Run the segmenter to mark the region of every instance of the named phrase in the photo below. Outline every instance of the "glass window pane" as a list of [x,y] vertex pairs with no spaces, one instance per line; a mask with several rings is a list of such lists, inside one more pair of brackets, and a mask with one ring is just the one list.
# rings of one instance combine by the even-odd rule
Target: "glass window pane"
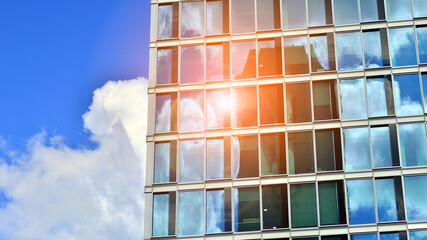
[[256,78],[256,50],[255,41],[248,41],[244,42],[232,42],[232,79],[237,79]]
[[427,16],[427,8],[424,0],[413,0],[414,17],[423,17]]
[[234,224],[235,228],[235,232],[251,231],[260,230],[260,216],[259,193],[259,188],[234,188],[234,209],[235,219]]
[[407,240],[406,231],[401,231],[403,232],[392,232],[380,233],[380,240]]
[[257,30],[261,30],[280,29],[280,0],[258,0],[257,3]]
[[369,129],[364,127],[365,128],[349,128],[343,129],[344,145],[345,171],[350,171],[370,169],[372,168],[371,163],[370,149],[369,142]]
[[157,85],[166,84],[177,83],[177,70],[176,72],[177,64],[177,52],[176,47],[172,47],[174,48],[159,48],[157,52],[157,70],[156,83]]
[[313,140],[313,132],[298,132],[296,133],[288,133],[288,144],[289,174],[314,173],[314,163]]
[[354,119],[367,118],[366,100],[364,79],[354,79],[350,80],[341,80],[340,83],[341,110],[341,119]]
[[389,178],[375,179],[375,184],[377,204],[378,214],[378,222],[385,222],[396,221],[405,219],[403,205],[402,185],[401,184],[400,177],[396,177],[394,178]]
[[319,201],[320,223],[321,225],[344,224],[346,223],[345,208],[344,195],[344,191],[342,181],[333,181],[329,182],[318,182],[319,194]]
[[340,71],[357,70],[363,69],[362,51],[360,35],[360,32],[352,32],[348,33],[336,33],[337,43],[337,47],[338,65]]
[[282,74],[282,66],[281,43],[281,38],[274,38],[276,39],[262,40],[258,40],[258,52],[259,76],[263,76],[280,75]]
[[393,115],[393,100],[390,95],[392,90],[391,85],[391,78],[388,76],[384,77],[376,78],[367,78],[368,105],[369,109],[369,117],[387,116],[389,113]]
[[361,18],[362,22],[373,21],[384,19],[384,15],[383,4],[382,0],[360,0],[361,16]]
[[153,237],[158,236],[165,236],[169,235],[169,194],[154,194],[153,197],[153,223],[152,235]]
[[160,94],[156,95],[156,131],[157,133],[161,132],[165,132],[176,131],[176,95],[175,93],[173,94]]
[[229,47],[228,43],[214,44],[206,45],[206,81],[218,80],[229,79],[229,55],[228,51]]
[[324,120],[335,119],[339,118],[337,109],[337,105],[336,80],[329,80],[327,81],[313,81],[313,93],[314,115],[314,120]]
[[414,31],[412,27],[409,28],[393,28],[389,29],[390,39],[390,49],[392,62],[392,66],[400,66],[413,65],[417,65],[417,61],[414,36]]
[[231,13],[232,19],[231,18],[232,23],[232,33],[240,33],[255,32],[255,10],[254,1],[252,0],[232,0],[231,2],[232,14]]
[[346,24],[357,23],[359,22],[358,10],[358,6],[357,1],[351,0],[334,0],[334,4],[335,22],[336,25]]
[[206,155],[207,161],[207,174],[206,178],[209,179],[219,179],[224,178],[224,155],[225,157],[224,150],[224,139],[207,139],[206,142],[207,148],[206,146],[207,151]]
[[285,133],[272,133],[270,134],[261,134],[261,173],[263,176],[268,175],[282,174],[286,174],[286,166]]
[[409,231],[410,240],[427,240],[427,231],[423,230],[425,231]]
[[411,0],[386,0],[387,14],[388,20],[394,20],[411,19],[412,17]]
[[359,234],[355,235],[351,235],[350,239],[353,240],[377,240],[377,234]]
[[406,209],[407,213],[408,221],[423,221],[427,220],[427,188],[425,187],[427,180],[427,176],[404,176],[405,191]]
[[427,27],[418,27],[416,28],[417,36],[418,47],[419,57],[420,63],[427,63]]
[[334,44],[335,46],[333,34],[328,34],[326,35],[310,35],[311,62],[311,72],[321,72],[326,71],[335,70],[335,55]]
[[207,98],[206,96],[207,105],[206,103],[207,127],[208,129],[230,127],[230,94],[228,88],[223,90],[215,90],[206,92]]
[[284,107],[283,88],[283,84],[277,84],[275,85],[260,85],[259,88],[260,110],[260,120],[261,124],[267,124],[284,123]]
[[239,136],[233,137],[233,149],[234,171],[234,178],[238,178],[257,177],[259,176],[258,161],[258,135],[252,136]]
[[179,205],[178,210],[178,236],[193,235],[200,235],[204,233],[204,191],[193,191],[191,192],[179,192],[179,197],[178,201]]
[[195,83],[204,82],[204,45],[198,46],[181,46],[181,74],[180,83],[184,84],[191,83]]
[[228,17],[228,15],[226,11],[227,5],[226,7],[223,0],[218,0],[216,1],[206,1],[206,8],[207,16],[206,20],[207,28],[207,35],[215,35],[224,33],[228,31],[227,26],[223,26],[229,21],[225,21],[224,17]]
[[302,83],[300,84],[286,84],[286,97],[287,119],[287,123],[293,123],[312,122],[311,109],[310,83]]
[[200,2],[186,2],[182,3],[181,8],[181,37],[184,38],[198,37],[204,35],[204,1]]
[[[391,129],[387,126],[382,126],[378,127],[371,127],[371,131],[372,152],[373,156],[374,168],[386,167],[390,167],[395,165],[397,165],[393,163],[392,152],[392,140],[390,134]],[[393,140],[393,147],[397,147],[397,143]]]
[[249,87],[247,88],[234,88],[232,92],[233,100],[233,127],[244,127],[257,126],[257,91],[256,87]]
[[400,116],[405,115],[412,115],[423,114],[423,108],[421,98],[421,94],[419,78],[419,74],[413,74],[409,75],[394,75],[394,92],[396,108],[396,115]]
[[364,179],[362,180],[348,180],[347,183],[348,208],[349,218],[350,225],[376,223],[374,196],[372,179]]
[[158,39],[165,39],[169,38],[178,37],[177,35],[178,31],[177,25],[178,9],[178,4],[166,4],[164,5],[158,5]]
[[172,169],[170,168],[172,167],[170,162],[171,160],[171,143],[169,142],[166,142],[162,143],[156,143],[155,146],[154,168],[154,183],[161,183],[170,182],[171,178],[170,174]]
[[389,64],[388,54],[387,39],[385,30],[381,31],[364,31],[363,34],[364,53],[365,61],[365,68],[375,68],[379,67],[388,66]]
[[316,148],[317,170],[318,172],[327,171],[342,170],[342,159],[340,129],[329,129],[327,130],[316,130],[315,134],[316,140]]
[[217,233],[229,231],[231,230],[231,222],[229,218],[231,214],[229,211],[231,210],[227,203],[226,204],[225,191],[223,190],[214,190],[210,191],[206,191],[206,203],[207,207],[206,212],[206,233]]
[[426,138],[425,123],[416,123],[414,124],[399,124],[400,147],[402,166],[406,167],[407,166],[418,166],[427,165],[427,147]]
[[291,222],[293,228],[302,227],[313,227],[318,225],[317,218],[317,214],[316,193],[315,184],[299,184],[297,185],[291,185],[290,189],[291,209]]
[[424,108],[425,110],[423,111],[427,112],[427,74],[424,73],[421,75],[422,79],[423,92],[424,104]]
[[288,222],[288,207],[287,192],[286,185],[266,185],[262,187],[263,221],[263,229],[287,228],[289,223]]
[[180,132],[198,131],[202,131],[204,128],[204,96],[203,92],[180,92]]
[[301,74],[305,74],[309,73],[308,51],[307,44],[308,44],[307,37],[291,37],[289,38],[284,38],[284,46],[285,68],[285,74],[288,75]]
[[282,0],[282,20],[283,28],[286,29],[303,28],[307,27],[306,10],[306,5],[305,1],[297,0]]
[[320,26],[328,24],[332,24],[331,4],[330,0],[326,0],[322,1],[318,0],[308,0],[308,8],[309,22],[309,26]]
[[180,141],[179,158],[179,182],[190,182],[203,181],[204,177],[204,140],[186,140],[184,141]]

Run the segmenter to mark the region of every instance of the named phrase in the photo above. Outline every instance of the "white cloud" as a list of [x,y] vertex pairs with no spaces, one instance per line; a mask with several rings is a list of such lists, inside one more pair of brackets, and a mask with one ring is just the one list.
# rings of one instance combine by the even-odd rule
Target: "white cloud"
[[[83,115],[84,127],[92,133],[91,138],[100,145],[95,149],[72,149],[63,144],[61,137],[47,138],[44,132],[33,137],[28,143],[27,152],[9,155],[13,163],[9,165],[0,161],[0,192],[4,193],[10,201],[4,208],[0,209],[0,239],[109,239],[141,239],[143,235],[143,216],[144,208],[143,195],[144,177],[147,98],[146,93],[146,79],[139,78],[134,80],[113,82],[109,82],[94,92],[93,101],[89,111]],[[0,150],[8,155],[7,144],[0,137]]]

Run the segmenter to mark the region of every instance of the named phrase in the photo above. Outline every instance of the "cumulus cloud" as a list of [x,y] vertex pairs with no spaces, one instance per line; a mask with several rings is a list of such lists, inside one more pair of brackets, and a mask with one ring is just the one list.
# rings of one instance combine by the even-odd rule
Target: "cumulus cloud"
[[91,132],[91,139],[99,144],[96,149],[71,149],[63,143],[61,137],[48,138],[44,131],[28,141],[27,151],[13,154],[9,154],[5,140],[0,140],[0,150],[11,158],[11,165],[2,160],[0,164],[0,192],[9,200],[0,210],[0,239],[131,239],[140,239],[143,235],[143,215],[144,209],[143,194],[144,178],[146,121],[147,99],[146,93],[147,81],[142,78],[127,81],[109,82],[94,92],[93,101],[88,112],[83,115],[84,127]]

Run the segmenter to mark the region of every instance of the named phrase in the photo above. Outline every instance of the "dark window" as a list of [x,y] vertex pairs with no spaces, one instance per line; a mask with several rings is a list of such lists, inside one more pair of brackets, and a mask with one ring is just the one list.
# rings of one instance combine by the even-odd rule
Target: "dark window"
[[233,137],[233,146],[234,174],[234,178],[238,178],[257,177],[259,176],[258,159],[258,138],[257,134],[252,136],[237,136]]
[[313,94],[314,116],[314,120],[322,120],[337,119],[339,118],[338,113],[338,107],[337,89],[335,80],[329,80],[325,81],[313,81],[312,86],[313,84]]
[[274,38],[276,39],[258,40],[258,64],[259,76],[282,75],[282,65],[281,42],[281,38]]
[[282,174],[286,174],[286,162],[285,133],[270,133],[266,134],[260,134],[261,144],[261,174],[264,176],[269,175]]
[[318,225],[317,218],[316,190],[314,182],[313,184],[296,184],[290,186],[291,211],[291,222],[293,228],[304,227],[313,227]]
[[260,230],[260,213],[259,192],[259,188],[234,188],[234,215],[235,219],[234,223],[235,231],[238,232],[249,231],[253,231]]
[[262,187],[262,192],[263,214],[263,229],[267,229],[286,228],[289,226],[288,219],[288,209],[287,190],[286,185],[266,185]]
[[308,50],[307,46],[308,42],[307,41],[307,37],[288,37],[284,39],[284,45],[285,67],[285,74],[288,75],[301,74],[305,74],[309,73]]
[[317,172],[328,171],[342,170],[342,157],[341,144],[340,129],[329,129],[325,130],[315,130],[316,144],[316,150],[317,168]]
[[310,83],[302,83],[298,84],[286,84],[286,93],[287,123],[293,123],[310,122],[312,121],[311,110],[311,104]]
[[274,85],[259,85],[260,113],[260,124],[267,124],[284,123],[284,107],[283,88],[283,84],[278,84]]
[[325,225],[344,224],[346,223],[345,204],[345,200],[343,182],[341,181],[330,181],[326,182],[318,182],[319,194],[319,203],[320,221],[320,225]]
[[314,164],[313,141],[313,132],[297,132],[295,133],[288,133],[288,148],[289,170],[289,174],[314,173]]

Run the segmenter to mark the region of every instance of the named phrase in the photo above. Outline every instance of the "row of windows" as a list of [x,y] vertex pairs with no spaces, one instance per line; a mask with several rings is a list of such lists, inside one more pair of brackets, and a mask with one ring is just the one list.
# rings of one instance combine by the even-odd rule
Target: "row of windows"
[[[204,1],[185,2],[181,3],[181,13],[179,13],[179,3],[158,4],[158,30],[157,39],[184,38],[202,37],[206,35],[214,35],[231,33],[235,34],[278,29],[293,29],[322,26],[333,24],[339,25],[373,21],[390,20],[401,20],[427,16],[427,8],[423,0],[385,0],[381,0],[258,0],[234,0],[208,0]],[[231,2],[231,26],[229,19],[229,6]],[[178,20],[180,15],[180,34]],[[280,5],[282,9],[282,15],[280,11]]]
[[341,133],[340,129],[328,129],[311,131],[271,133],[256,135],[249,135],[215,138],[198,139],[162,142],[155,142],[154,177],[154,183],[161,183],[176,182],[178,176],[178,182],[195,182],[214,179],[235,178],[245,178],[283,174],[292,174],[317,173],[331,171],[356,171],[392,167],[398,167],[423,166],[427,165],[427,148],[425,123],[410,123],[408,124],[399,124],[397,129],[395,124],[366,127],[343,128]]
[[421,115],[427,112],[427,74],[405,74],[407,75],[379,76],[356,79],[334,80],[326,80],[297,83],[275,84],[246,87],[215,89],[203,91],[179,92],[179,112],[177,104],[178,92],[156,94],[156,133],[176,131],[185,132],[198,132],[209,129],[252,127],[262,125],[286,123],[290,124],[329,120],[349,120],[391,116],[400,116]]
[[[397,28],[383,29],[366,30],[354,32],[335,33],[336,45],[333,33],[316,35],[254,40],[233,42],[225,42],[200,45],[181,46],[179,55],[178,46],[162,48],[158,48],[157,57],[157,85],[178,83],[178,67],[180,71],[180,83],[185,84],[228,79],[249,79],[259,77],[285,75],[296,75],[338,70],[343,71],[359,70],[393,66],[410,66],[427,63],[427,27],[410,27]],[[335,58],[335,47],[337,54],[337,69]],[[178,54],[181,60],[178,65]],[[282,45],[284,56],[282,60]],[[230,43],[231,45],[231,60],[230,57]]]
[[[159,193],[153,194],[153,236],[179,235],[177,236],[200,235],[207,233],[256,231],[267,229],[279,229],[313,227],[344,224],[354,225],[404,221],[427,221],[427,189],[425,185],[427,176],[411,176],[399,177],[372,178],[341,181],[321,181],[313,183],[265,185],[254,187],[229,188],[221,189]],[[178,202],[177,221],[177,231],[175,231],[175,222],[176,202]],[[175,200],[178,193],[178,201]]]

